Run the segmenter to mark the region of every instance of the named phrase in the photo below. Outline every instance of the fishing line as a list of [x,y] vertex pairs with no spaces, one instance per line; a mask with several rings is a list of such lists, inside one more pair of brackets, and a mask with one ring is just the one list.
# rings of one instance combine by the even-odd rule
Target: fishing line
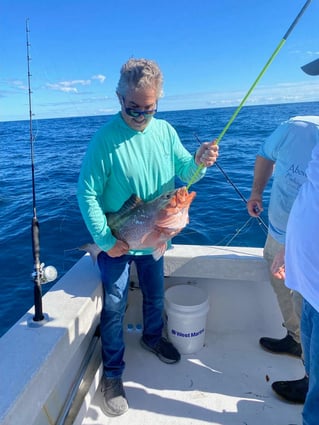
[[[224,236],[223,238],[216,242],[211,242],[209,243],[218,246],[229,246],[232,241],[242,233],[244,229],[248,227],[248,226],[254,218],[255,217],[249,217],[245,223],[238,229],[235,230],[233,234],[229,232],[228,235]],[[198,234],[202,235],[202,233],[194,230],[190,230],[184,229],[182,234],[181,232],[182,237],[183,236],[187,236],[198,235]],[[267,235],[267,231],[265,231],[262,227],[262,231],[263,231],[265,235]],[[214,231],[215,229],[211,227],[210,226],[210,231]],[[249,226],[249,229],[247,229],[247,233],[251,227],[252,230],[252,226]],[[228,236],[230,238],[227,243]],[[74,248],[77,249],[79,248]]]
[[[238,188],[229,177],[220,165],[216,162],[215,164],[220,171],[221,171],[228,183],[230,183],[235,190],[236,192],[244,202],[247,206],[247,200],[243,195]],[[255,217],[261,226],[263,231],[267,232],[267,226],[264,222],[260,216]]]
[[[215,164],[220,171],[221,171],[225,178],[227,182],[231,184],[231,185],[235,190],[236,192],[247,206],[248,201],[240,191],[239,189],[235,184],[230,178],[224,170],[219,164],[216,160]],[[264,222],[260,216],[256,217],[256,218],[261,226],[263,231],[266,233],[267,233],[267,226]],[[200,140],[196,134],[194,135],[199,143],[201,143]]]
[[226,244],[226,246],[229,246],[234,239],[243,231],[245,227],[247,227],[249,223],[253,218],[254,217],[249,217],[249,218],[240,229],[237,230],[233,236]]
[[[265,65],[250,88],[237,108],[224,128],[220,134],[214,142],[217,146],[237,116],[246,101],[266,71],[285,43],[288,37],[311,2],[313,0],[307,0],[306,2],[290,26],[277,46]],[[194,183],[198,176],[204,165],[200,164],[191,179],[187,186],[187,190]]]

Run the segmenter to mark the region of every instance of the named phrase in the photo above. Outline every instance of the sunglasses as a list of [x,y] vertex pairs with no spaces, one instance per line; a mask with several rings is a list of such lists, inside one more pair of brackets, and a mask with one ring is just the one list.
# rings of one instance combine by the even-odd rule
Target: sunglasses
[[[146,119],[151,117],[157,112],[157,108],[153,110],[139,111],[133,108],[129,108],[125,107],[125,113],[131,117],[135,118],[139,118],[142,114]],[[125,99],[123,96],[123,100],[124,106],[125,106]]]

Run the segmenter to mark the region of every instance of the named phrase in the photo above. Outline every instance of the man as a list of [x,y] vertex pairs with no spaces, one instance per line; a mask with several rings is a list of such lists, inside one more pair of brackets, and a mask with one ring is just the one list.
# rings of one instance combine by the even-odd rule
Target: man
[[[294,203],[289,217],[285,247],[286,255],[283,263],[283,249],[275,258],[271,270],[277,278],[285,278],[285,283],[291,290],[299,292],[303,298],[301,325],[301,335],[306,373],[309,377],[309,389],[307,393],[302,414],[303,418],[303,425],[317,425],[319,417],[319,252],[318,248],[319,238],[319,144],[313,149],[312,157],[307,169],[307,180],[302,187]],[[319,59],[303,67],[305,73],[309,71],[310,75],[319,75]]]
[[139,280],[139,284],[143,294],[143,332],[141,343],[143,348],[157,355],[159,359],[167,363],[174,363],[180,360],[180,355],[174,346],[162,337],[164,293],[163,256],[156,262],[152,255],[152,250],[130,250],[126,242],[117,239],[112,235],[104,213],[117,211],[133,193],[146,202],[174,188],[175,175],[185,182],[192,180],[199,165],[204,166],[196,176],[200,179],[205,173],[206,168],[214,164],[218,155],[218,147],[212,143],[204,142],[193,156],[183,146],[174,128],[165,121],[154,118],[162,91],[162,73],[155,62],[147,59],[131,59],[122,66],[117,89],[117,94],[122,110],[95,134],[89,146],[82,165],[78,185],[78,201],[85,223],[95,242],[103,250],[98,256],[98,265],[100,269],[104,293],[104,301],[101,316],[101,328],[102,355],[104,370],[102,385],[103,396],[103,411],[109,416],[117,416],[127,412],[128,406],[122,381],[125,364],[124,360],[123,321],[127,300],[129,276],[131,262],[135,262]]
[[[319,143],[319,116],[298,116],[284,122],[265,140],[258,153],[255,163],[253,183],[250,197],[247,203],[247,208],[250,215],[254,217],[259,216],[263,209],[262,196],[267,183],[273,175],[272,187],[268,211],[269,225],[267,238],[264,249],[264,257],[267,261],[270,268],[275,256],[282,248],[285,242],[286,227],[290,210],[301,186],[306,180],[306,168],[311,156],[314,146]],[[283,325],[287,330],[286,336],[281,339],[262,337],[259,342],[263,348],[277,354],[287,354],[298,357],[302,357],[302,350],[300,340],[300,323],[302,298],[298,292],[289,290],[281,280],[270,274],[270,280],[276,295],[283,318]],[[301,379],[294,381],[279,381],[272,384],[272,389],[286,400],[303,403],[308,389],[308,377],[306,376]]]

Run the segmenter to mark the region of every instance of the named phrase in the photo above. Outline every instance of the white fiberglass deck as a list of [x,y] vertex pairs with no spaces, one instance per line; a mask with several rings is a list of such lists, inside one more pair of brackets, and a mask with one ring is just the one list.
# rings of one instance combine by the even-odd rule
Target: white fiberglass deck
[[[209,424],[232,425],[302,425],[301,414],[302,406],[287,403],[276,397],[271,388],[271,381],[286,379],[299,379],[305,375],[301,360],[292,357],[273,354],[260,349],[258,341],[261,336],[283,337],[285,332],[281,325],[281,317],[275,297],[268,282],[252,282],[206,279],[198,279],[193,283],[208,291],[211,305],[208,316],[205,345],[198,353],[191,355],[183,355],[180,363],[173,365],[164,364],[153,354],[143,350],[139,343],[140,333],[126,333],[126,368],[123,379],[130,410],[122,416],[113,418],[106,417],[101,411],[101,393],[99,388],[94,397],[82,425],[104,424],[155,425],[198,425]],[[138,291],[131,293],[131,302],[127,313],[128,321],[139,321],[140,301]],[[183,283],[180,279],[168,279],[169,285]]]
[[[210,308],[207,318],[205,346],[195,354],[182,356],[181,362],[174,365],[163,364],[153,353],[143,350],[139,343],[141,333],[125,333],[126,342],[124,384],[130,408],[123,416],[110,418],[101,412],[101,393],[99,387],[102,371],[100,341],[95,335],[102,303],[102,290],[98,268],[86,255],[63,276],[43,298],[43,306],[48,319],[36,326],[32,320],[34,312],[31,308],[0,340],[0,425],[7,425],[182,425],[301,425],[301,406],[287,403],[279,399],[272,391],[271,384],[274,380],[299,379],[305,375],[301,359],[271,354],[260,349],[258,341],[261,336],[283,337],[285,332],[281,325],[282,319],[274,293],[270,285],[267,267],[262,257],[262,249],[254,248],[174,245],[165,255],[165,287],[186,283],[200,287],[208,294]],[[137,288],[129,292],[128,308],[124,323],[141,324],[141,291]]]

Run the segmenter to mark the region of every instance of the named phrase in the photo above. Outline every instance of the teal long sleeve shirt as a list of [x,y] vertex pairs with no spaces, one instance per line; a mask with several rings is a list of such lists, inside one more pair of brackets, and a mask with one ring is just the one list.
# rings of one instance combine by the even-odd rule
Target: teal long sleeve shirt
[[[129,127],[119,112],[95,134],[90,142],[82,164],[78,184],[77,196],[80,209],[85,223],[94,241],[103,251],[107,251],[113,247],[116,241],[107,223],[105,212],[117,212],[127,199],[134,193],[145,201],[151,200],[163,193],[174,188],[174,180],[177,175],[182,181],[187,182],[192,178],[197,168],[194,158],[183,146],[175,129],[167,122],[153,117],[144,131],[137,131]],[[151,250],[129,251],[134,254],[148,254]],[[206,169],[204,167],[199,174],[198,180],[205,174]]]

